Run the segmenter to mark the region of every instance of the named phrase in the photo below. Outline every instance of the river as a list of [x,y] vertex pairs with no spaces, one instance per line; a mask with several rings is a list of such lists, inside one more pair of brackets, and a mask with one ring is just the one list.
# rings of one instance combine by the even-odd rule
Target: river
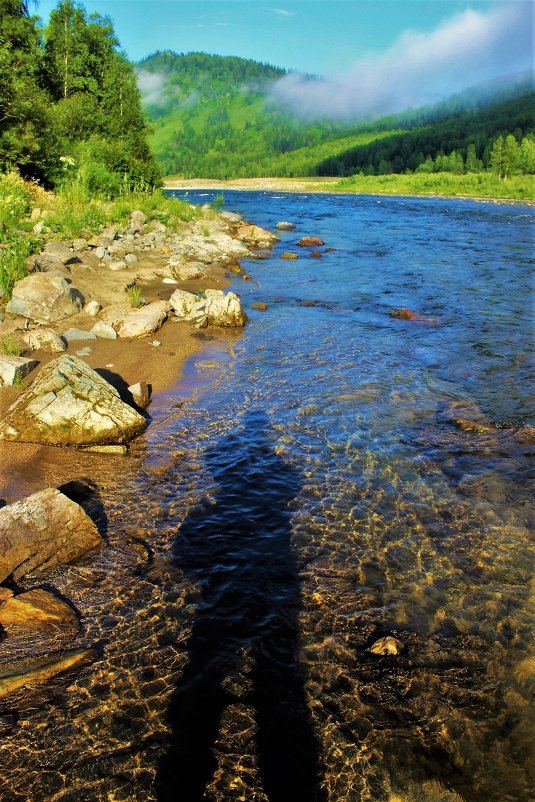
[[[296,232],[283,232],[272,257],[243,263],[253,280],[234,283],[251,317],[243,335],[230,345],[214,337],[189,365],[184,379],[151,406],[153,424],[134,446],[127,469],[102,481],[101,497],[108,528],[106,549],[89,564],[58,569],[49,580],[82,611],[87,643],[97,645],[98,657],[90,667],[30,694],[20,692],[0,714],[2,802],[116,801],[239,802],[527,802],[534,799],[535,731],[532,702],[534,679],[533,487],[529,461],[534,451],[530,352],[534,214],[528,207],[459,200],[226,192],[224,206],[271,230],[280,219],[295,222]],[[320,259],[294,244],[304,234],[323,238]],[[376,654],[370,647],[387,635],[397,640],[398,654]],[[388,315],[403,306],[422,315],[409,321]],[[189,192],[191,202],[211,202],[214,192]],[[299,253],[298,261],[280,260],[283,250]],[[249,308],[262,300],[266,311]]]

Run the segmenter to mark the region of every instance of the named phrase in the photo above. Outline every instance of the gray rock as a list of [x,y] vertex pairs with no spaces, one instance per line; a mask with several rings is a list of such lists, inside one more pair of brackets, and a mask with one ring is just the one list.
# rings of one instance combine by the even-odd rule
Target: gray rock
[[64,341],[56,332],[49,328],[37,328],[22,336],[25,342],[32,350],[43,350],[49,353],[60,353],[66,351],[66,346]]
[[136,255],[132,253],[128,253],[124,256],[124,260],[128,266],[130,266],[137,263],[138,259]]
[[42,367],[36,379],[20,398],[0,417],[0,440],[45,443],[56,445],[88,445],[125,443],[141,431],[145,425],[145,419],[120,399],[118,391],[84,362],[69,355],[64,355]]
[[99,260],[103,260],[106,255],[107,255],[107,251],[106,247],[102,246],[98,246],[95,250],[95,254],[96,256]]
[[92,326],[91,332],[98,337],[112,340],[117,339],[117,333],[113,327],[103,321],[97,321],[93,327]]
[[0,386],[9,386],[17,384],[30,372],[38,365],[38,361],[24,357],[20,357],[0,355]]
[[128,389],[131,394],[134,401],[138,407],[145,409],[149,406],[151,398],[151,389],[146,382],[142,381],[128,387]]
[[101,545],[102,540],[96,526],[80,506],[56,489],[46,489],[0,509],[0,582],[11,576],[16,581],[28,574],[43,573],[63,563],[69,563]]
[[69,343],[75,341],[96,339],[96,334],[90,331],[83,330],[73,327],[71,327],[62,333],[63,338]]
[[83,311],[87,314],[93,317],[97,315],[101,308],[100,304],[97,301],[93,300],[84,305]]
[[64,277],[45,273],[32,273],[15,284],[11,300],[5,309],[12,314],[19,315],[43,323],[54,322],[63,318],[71,316],[79,312],[83,305],[83,296],[78,290],[72,287]]
[[269,247],[279,240],[278,238],[270,232],[258,226],[247,223],[239,227],[237,231],[237,237],[242,241],[250,244],[256,247]]
[[82,357],[89,356],[92,352],[92,348],[88,346],[86,346],[75,352],[77,356]]
[[82,252],[88,249],[88,241],[84,238],[77,238],[72,242],[74,252],[77,253]]
[[220,217],[225,220],[233,224],[240,224],[243,220],[243,216],[237,213],[226,211],[220,213]]
[[65,265],[78,261],[76,256],[64,243],[56,241],[48,242],[44,249],[45,254],[53,256]]

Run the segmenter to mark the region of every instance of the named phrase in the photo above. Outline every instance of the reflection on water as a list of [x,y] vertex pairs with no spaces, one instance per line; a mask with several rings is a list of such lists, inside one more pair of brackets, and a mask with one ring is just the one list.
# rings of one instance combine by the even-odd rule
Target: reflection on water
[[[84,643],[101,645],[102,655],[92,666],[34,691],[15,694],[0,706],[2,800],[160,800],[228,802],[318,798],[330,802],[532,802],[534,794],[535,734],[532,699],[535,678],[532,459],[535,446],[530,422],[529,285],[533,217],[529,209],[462,202],[322,196],[269,198],[260,193],[228,195],[227,204],[268,227],[285,218],[297,223],[296,235],[283,232],[279,249],[288,250],[302,234],[317,234],[337,250],[318,259],[256,261],[250,269],[257,281],[239,286],[246,303],[264,299],[270,309],[253,317],[229,360],[187,404],[180,388],[152,409],[156,421],[134,448],[126,471],[116,478],[108,468],[95,477],[106,513],[108,544],[96,560],[54,571],[49,582],[83,611]],[[406,306],[438,321],[435,327],[388,317],[388,310]],[[389,634],[404,644],[399,655],[374,655],[370,645]],[[291,766],[295,780],[280,786],[281,768]],[[515,242],[514,265],[508,243]]]

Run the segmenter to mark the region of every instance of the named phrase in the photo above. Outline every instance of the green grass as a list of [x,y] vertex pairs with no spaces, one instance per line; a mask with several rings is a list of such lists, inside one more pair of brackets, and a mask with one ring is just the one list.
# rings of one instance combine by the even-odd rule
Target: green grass
[[18,340],[14,335],[10,334],[4,334],[0,339],[0,354],[7,356],[20,356],[21,352]]
[[489,173],[469,173],[465,175],[456,175],[452,173],[444,173],[428,174],[416,173],[414,174],[392,174],[381,176],[371,176],[357,175],[334,183],[328,188],[333,191],[367,194],[400,195],[430,195],[461,196],[502,199],[529,200],[535,199],[535,175],[513,176],[506,181],[500,181],[497,176]]
[[135,284],[132,284],[126,288],[127,293],[131,306],[136,309],[142,307],[145,303],[145,302],[142,296],[142,290],[140,286]]

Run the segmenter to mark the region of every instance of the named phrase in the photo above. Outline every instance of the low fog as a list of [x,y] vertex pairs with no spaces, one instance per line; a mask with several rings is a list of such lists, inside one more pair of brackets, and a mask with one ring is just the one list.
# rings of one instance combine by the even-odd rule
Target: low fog
[[294,73],[285,76],[275,83],[270,93],[275,102],[306,119],[326,118],[347,121],[359,118],[374,118],[431,103],[486,80],[531,67],[533,50],[533,25],[531,4],[520,1],[482,12],[469,9],[448,19],[432,32],[405,31],[388,50],[378,53],[369,52],[358,59],[350,69],[330,79],[316,80]]

